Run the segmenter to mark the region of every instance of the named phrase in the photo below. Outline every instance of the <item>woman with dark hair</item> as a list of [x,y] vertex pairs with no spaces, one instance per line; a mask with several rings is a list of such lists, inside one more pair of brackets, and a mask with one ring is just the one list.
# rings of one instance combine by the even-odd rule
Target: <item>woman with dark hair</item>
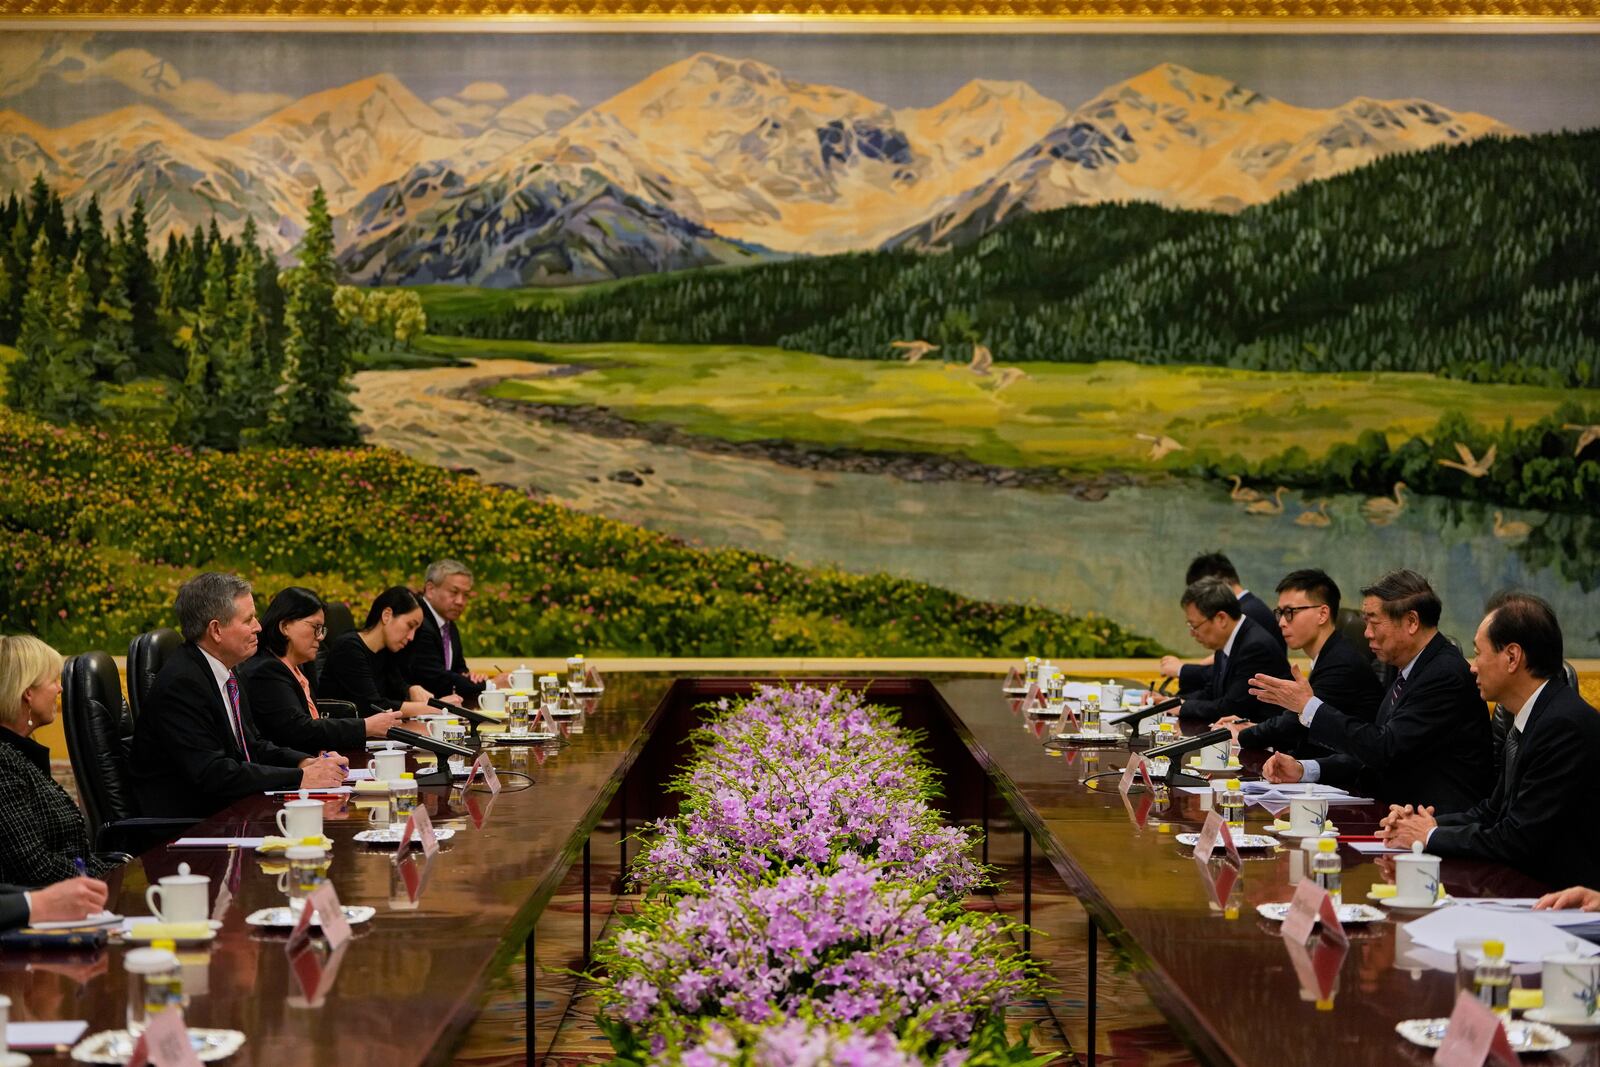
[[246,692],[257,730],[274,743],[305,752],[360,749],[366,738],[383,738],[403,717],[396,711],[376,710],[356,718],[323,717],[312,698],[313,686],[307,675],[326,630],[323,603],[310,589],[289,586],[275,596],[260,620],[259,652],[236,671]]
[[[409,644],[422,621],[422,605],[414,593],[402,585],[386,589],[373,603],[363,626],[332,641],[317,687],[318,696],[351,701],[366,715],[375,710],[396,710],[406,719],[430,713],[429,694],[423,687],[408,685],[397,654]],[[459,703],[460,697],[446,697],[446,702]]]

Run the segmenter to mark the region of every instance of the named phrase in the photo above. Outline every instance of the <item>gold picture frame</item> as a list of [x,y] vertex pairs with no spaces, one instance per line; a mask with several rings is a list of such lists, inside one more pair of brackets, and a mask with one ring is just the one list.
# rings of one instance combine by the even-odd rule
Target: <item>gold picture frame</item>
[[0,0],[0,19],[38,22],[89,20],[159,20],[189,24],[209,20],[247,20],[276,24],[295,21],[362,20],[389,28],[400,22],[436,23],[453,19],[513,23],[596,21],[608,23],[730,22],[758,30],[766,22],[904,25],[908,27],[989,25],[1008,28],[1044,23],[1145,25],[1210,23],[1222,30],[1288,26],[1356,28],[1353,23],[1371,22],[1388,31],[1404,23],[1472,25],[1482,27],[1548,27],[1555,30],[1600,19],[1600,0]]

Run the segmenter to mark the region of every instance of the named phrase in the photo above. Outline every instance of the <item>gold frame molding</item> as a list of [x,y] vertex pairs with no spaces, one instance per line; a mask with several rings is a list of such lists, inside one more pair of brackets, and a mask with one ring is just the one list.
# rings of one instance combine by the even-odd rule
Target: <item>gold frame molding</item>
[[183,29],[205,20],[242,20],[260,22],[360,20],[396,30],[398,21],[430,23],[454,19],[493,23],[647,22],[722,21],[757,29],[769,21],[800,23],[841,22],[856,28],[865,23],[889,24],[900,28],[957,23],[1003,26],[1029,22],[1081,24],[1105,21],[1136,25],[1204,22],[1227,28],[1295,27],[1326,30],[1356,22],[1458,24],[1567,28],[1573,23],[1600,21],[1600,0],[0,0],[0,18],[58,23],[82,20],[163,20]]

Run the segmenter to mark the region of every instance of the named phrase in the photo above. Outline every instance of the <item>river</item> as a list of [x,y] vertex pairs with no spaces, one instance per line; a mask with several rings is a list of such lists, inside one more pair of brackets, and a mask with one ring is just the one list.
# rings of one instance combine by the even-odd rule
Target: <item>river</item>
[[[1600,656],[1600,628],[1583,585],[1600,578],[1600,527],[1589,517],[1506,510],[1505,519],[1534,525],[1531,537],[1502,540],[1493,535],[1493,508],[1430,497],[1408,497],[1404,511],[1387,527],[1365,521],[1359,496],[1330,497],[1328,527],[1301,526],[1295,520],[1308,504],[1291,492],[1283,516],[1248,516],[1223,486],[1176,480],[1114,491],[1102,502],[1083,502],[1066,495],[959,482],[913,483],[876,475],[807,471],[747,458],[711,455],[643,441],[592,437],[444,395],[476,378],[551,372],[543,365],[496,359],[480,367],[364,372],[356,376],[356,400],[367,439],[437,465],[473,467],[485,481],[535,487],[564,505],[668,533],[697,544],[738,546],[804,565],[831,565],[852,572],[883,572],[929,582],[984,600],[1031,602],[1064,611],[1106,615],[1185,654],[1196,652],[1177,604],[1186,563],[1196,553],[1220,547],[1230,555],[1248,585],[1272,603],[1272,586],[1283,573],[1300,566],[1322,566],[1333,575],[1353,605],[1359,586],[1385,569],[1406,565],[1428,576],[1444,600],[1443,630],[1468,646],[1487,595],[1506,585],[1522,586],[1550,599],[1564,623],[1568,657]],[[608,479],[619,470],[641,471],[642,487]]]

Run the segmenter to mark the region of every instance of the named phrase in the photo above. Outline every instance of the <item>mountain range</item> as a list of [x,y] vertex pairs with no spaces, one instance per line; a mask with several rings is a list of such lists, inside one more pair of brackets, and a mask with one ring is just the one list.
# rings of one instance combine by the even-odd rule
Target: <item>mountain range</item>
[[230,233],[252,215],[278,255],[288,256],[299,237],[311,188],[323,185],[336,220],[340,261],[356,280],[383,283],[566,284],[703,265],[887,247],[934,250],[969,241],[1011,217],[1077,203],[1135,200],[1228,213],[1387,155],[1516,131],[1489,117],[1418,100],[1355,99],[1329,110],[1296,107],[1220,78],[1166,63],[1109,88],[1074,110],[1018,82],[972,81],[932,108],[893,108],[847,89],[795,81],[768,64],[701,53],[663,68],[592,108],[564,96],[529,96],[503,103],[442,98],[427,104],[391,75],[379,75],[305,97],[226,137],[205,138],[149,106],[129,107],[62,128],[48,129],[14,111],[0,111],[0,189],[22,190],[39,174],[78,208],[96,195],[109,218],[143,196],[155,238],[216,219]]

